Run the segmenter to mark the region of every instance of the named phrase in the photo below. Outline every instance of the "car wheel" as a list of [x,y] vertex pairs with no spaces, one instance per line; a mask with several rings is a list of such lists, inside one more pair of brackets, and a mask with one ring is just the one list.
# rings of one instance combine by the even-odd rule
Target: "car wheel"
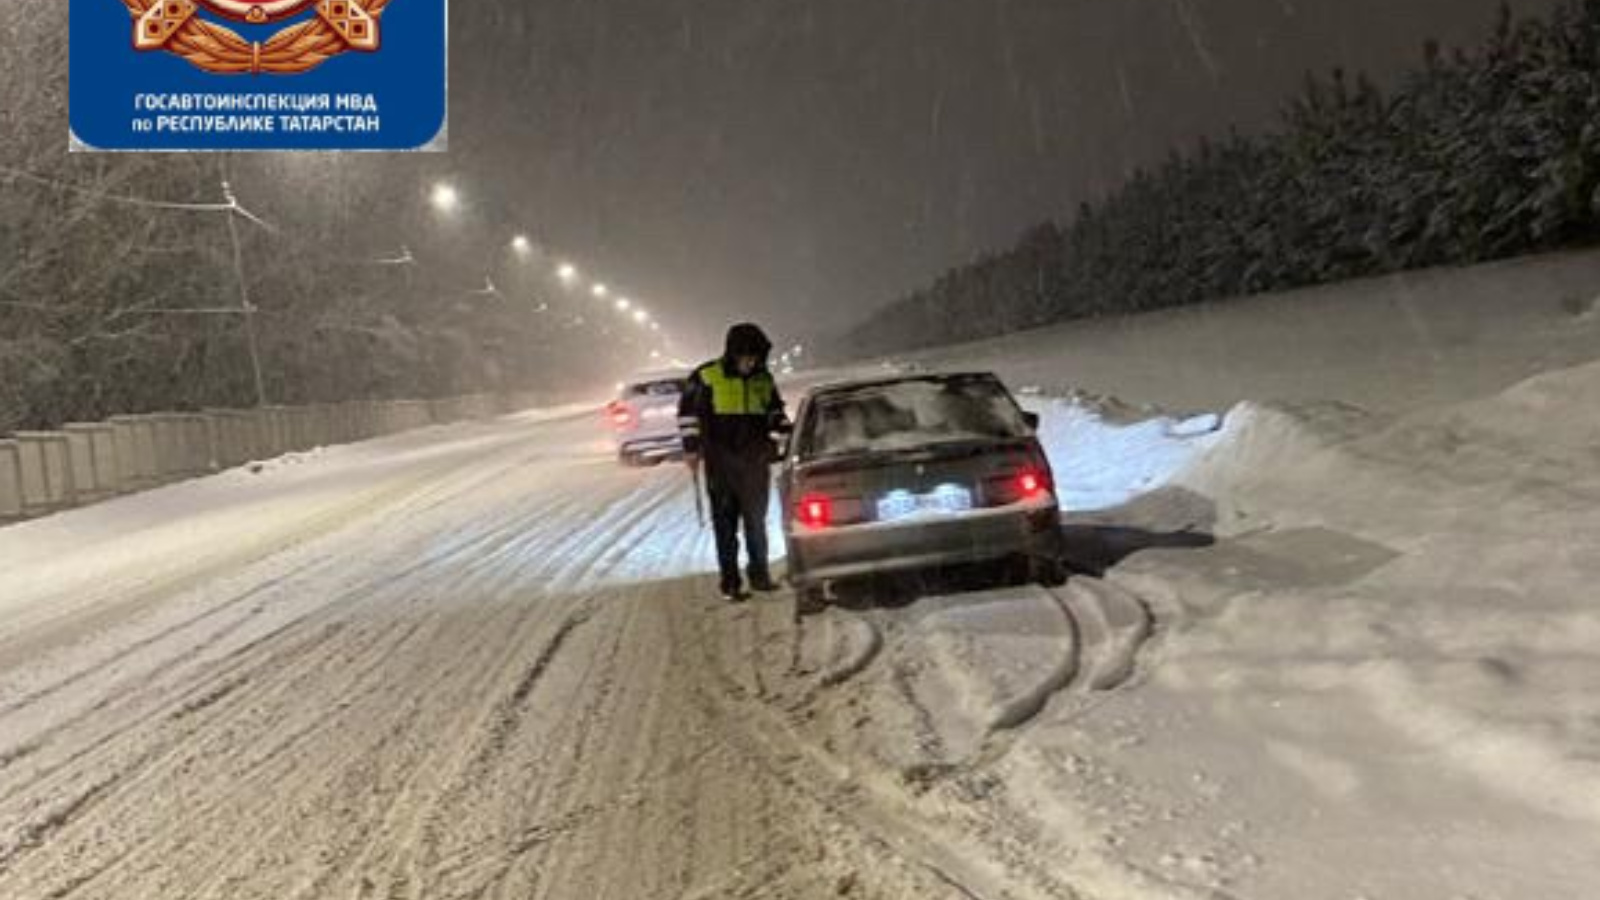
[[825,611],[828,605],[824,589],[819,585],[806,585],[795,588],[795,617],[796,621],[808,616],[816,615]]
[[1064,560],[1054,557],[1033,558],[1030,562],[1030,580],[1046,587],[1058,587],[1066,584],[1069,579],[1069,572]]

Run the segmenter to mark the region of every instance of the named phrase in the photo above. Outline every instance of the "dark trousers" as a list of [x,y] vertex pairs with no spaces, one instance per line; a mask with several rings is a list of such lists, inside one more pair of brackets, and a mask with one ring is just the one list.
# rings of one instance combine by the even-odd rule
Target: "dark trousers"
[[764,462],[709,467],[708,490],[722,584],[727,586],[740,584],[739,564],[739,531],[742,524],[751,580],[770,580],[766,523],[770,494],[770,469]]

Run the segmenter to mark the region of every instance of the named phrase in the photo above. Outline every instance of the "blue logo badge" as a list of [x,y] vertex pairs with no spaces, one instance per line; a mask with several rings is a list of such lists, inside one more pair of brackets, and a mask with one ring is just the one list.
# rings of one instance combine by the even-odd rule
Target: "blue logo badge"
[[71,0],[71,58],[70,115],[74,150],[444,150],[447,115],[447,0]]

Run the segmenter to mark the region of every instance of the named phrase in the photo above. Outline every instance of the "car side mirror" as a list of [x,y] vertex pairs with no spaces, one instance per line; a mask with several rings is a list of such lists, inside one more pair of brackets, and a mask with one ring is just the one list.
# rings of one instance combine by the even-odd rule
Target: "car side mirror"
[[1037,431],[1041,425],[1041,416],[1037,413],[1024,411],[1023,416],[1023,420],[1030,430]]

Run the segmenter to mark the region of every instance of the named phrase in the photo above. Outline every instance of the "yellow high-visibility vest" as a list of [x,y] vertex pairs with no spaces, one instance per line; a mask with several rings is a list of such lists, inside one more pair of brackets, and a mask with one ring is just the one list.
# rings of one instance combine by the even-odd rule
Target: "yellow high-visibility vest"
[[746,378],[728,375],[721,362],[717,361],[707,364],[698,370],[698,376],[710,389],[712,412],[716,415],[765,415],[770,413],[776,391],[774,379],[768,371],[759,371]]

